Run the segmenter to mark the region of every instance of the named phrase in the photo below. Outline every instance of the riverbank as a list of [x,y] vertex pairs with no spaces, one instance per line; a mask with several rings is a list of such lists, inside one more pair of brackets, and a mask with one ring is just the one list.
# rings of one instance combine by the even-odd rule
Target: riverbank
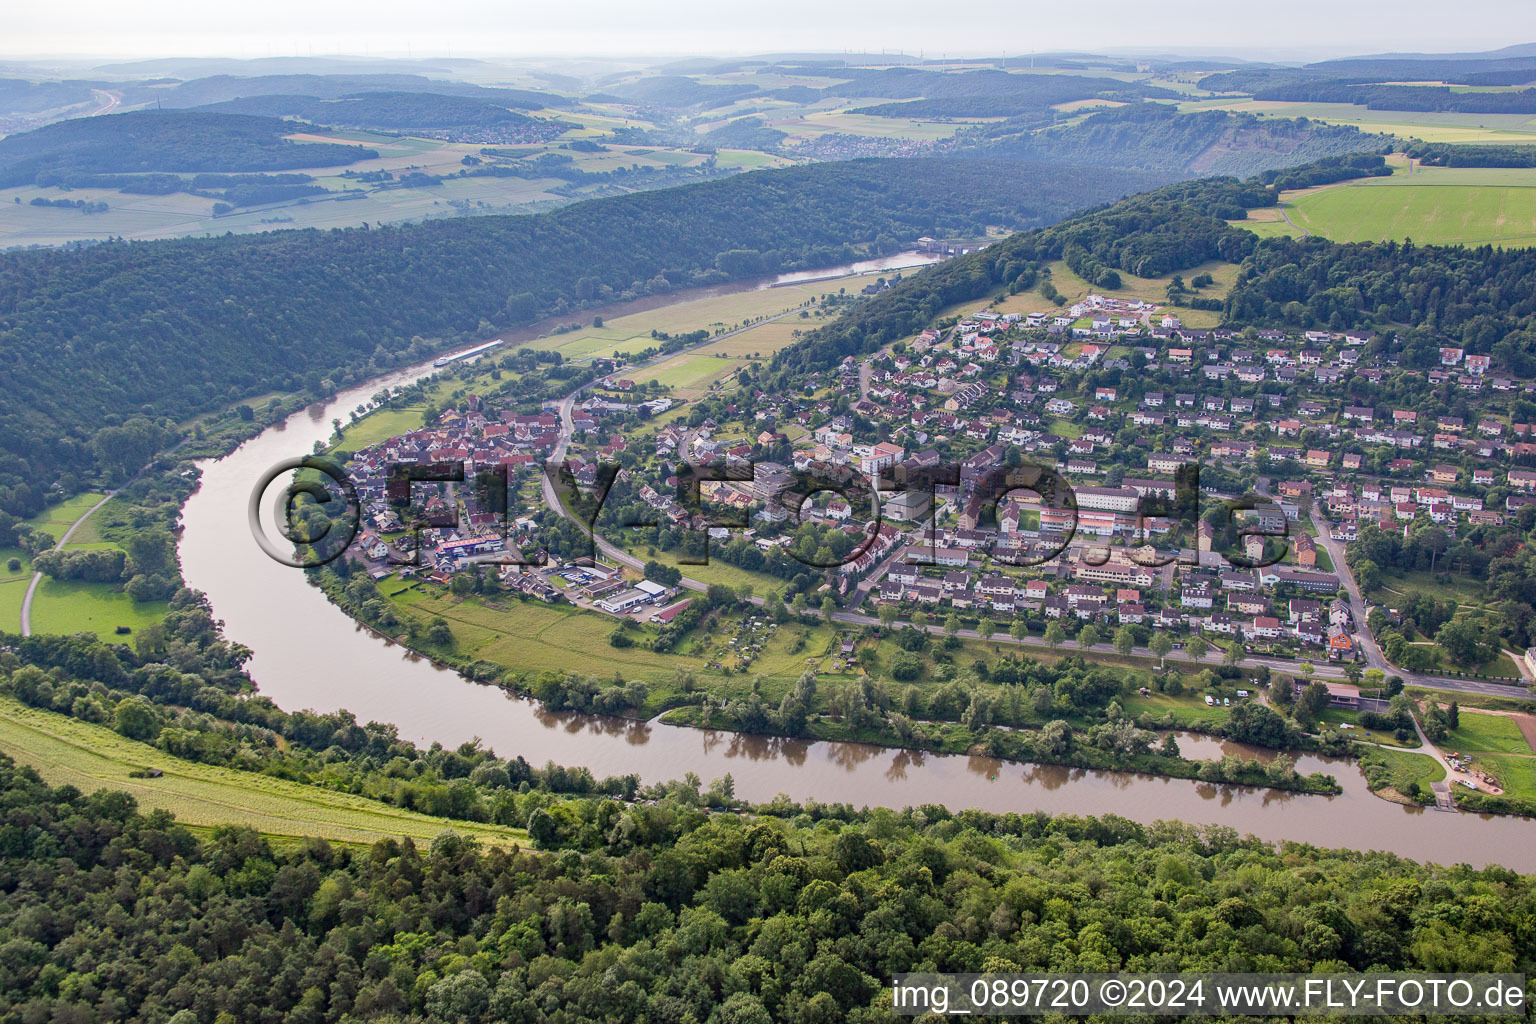
[[[924,722],[920,733],[898,734],[887,719],[879,725],[856,726],[845,721],[820,716],[808,723],[803,736],[786,738],[865,743],[899,751],[915,750],[954,755],[983,756],[1018,765],[1037,764],[1146,776],[1155,776],[1322,795],[1336,795],[1344,791],[1334,776],[1318,772],[1304,777],[1290,768],[1273,771],[1263,761],[1226,757],[1219,760],[1194,760],[1149,749],[1129,754],[1088,745],[1078,731],[1054,739],[1064,745],[1058,750],[1048,747],[1044,729],[988,728],[978,731],[958,722]],[[712,708],[696,706],[673,709],[659,717],[668,724],[741,731],[744,724]]]
[[[826,674],[811,667],[821,692],[789,716],[783,714],[784,701],[800,688],[793,677],[744,676],[734,673],[692,675],[694,668],[674,655],[679,672],[690,672],[691,686],[681,688],[672,681],[642,689],[616,681],[596,691],[584,679],[567,675],[563,684],[547,677],[561,668],[516,672],[477,658],[475,649],[464,655],[443,650],[442,643],[424,643],[429,624],[412,610],[385,633],[375,623],[361,622],[367,629],[473,681],[494,684],[511,693],[540,700],[555,709],[597,710],[638,721],[657,720],[676,726],[715,728],[779,738],[861,742],[897,750],[918,750],[959,755],[980,754],[1019,763],[1055,764],[1106,771],[1135,773],[1318,794],[1337,794],[1341,788],[1331,776],[1302,777],[1291,771],[1270,771],[1260,762],[1237,763],[1228,758],[1214,764],[1141,748],[1149,730],[1182,728],[1225,737],[1221,721],[1176,721],[1170,711],[1159,721],[1148,712],[1112,715],[1097,707],[1025,715],[1024,689],[978,683],[961,701],[990,700],[985,722],[968,726],[952,715],[916,722],[894,710],[868,709],[857,726],[829,710],[839,699],[835,690],[849,687],[862,692],[881,683],[855,671]],[[507,595],[495,602],[496,614],[505,620],[508,633],[524,634],[511,624],[531,617],[541,622],[556,616],[573,649],[588,650],[575,639],[574,623],[597,615]],[[339,610],[360,622],[377,599],[360,602],[355,587],[374,593],[355,565],[344,577],[333,566],[307,574]],[[452,608],[491,607],[488,598],[449,598],[433,589],[434,602],[423,613],[459,625],[464,644],[466,627]],[[789,632],[817,630],[825,647],[836,640],[820,623],[786,623]],[[1134,699],[1137,676],[1106,697],[1105,705]],[[579,667],[593,682],[620,664],[590,664],[584,656]],[[1049,745],[1037,741],[1043,729],[1055,718],[1066,731]],[[923,680],[924,697],[936,704],[947,684],[941,680]],[[1098,737],[1111,725],[1122,720],[1129,731],[1106,744]],[[1290,754],[1317,753],[1321,747],[1315,739],[1301,735],[1302,744]],[[1068,677],[1101,668],[1068,661]],[[632,659],[645,651],[635,644],[611,652]],[[758,666],[777,664],[773,639]],[[813,663],[824,658],[807,646]],[[1329,753],[1349,754],[1349,744]],[[530,637],[519,647],[526,651],[533,642]]]

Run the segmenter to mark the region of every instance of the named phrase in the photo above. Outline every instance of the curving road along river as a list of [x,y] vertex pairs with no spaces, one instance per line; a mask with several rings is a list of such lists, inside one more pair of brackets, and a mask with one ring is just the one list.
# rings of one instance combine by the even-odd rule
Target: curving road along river
[[[330,422],[380,390],[432,371],[423,365],[370,382],[267,430],[221,460],[203,462],[201,487],[184,508],[180,556],[189,585],[206,592],[230,639],[253,649],[250,670],[261,691],[286,709],[350,710],[361,720],[396,723],[403,738],[452,746],[478,736],[501,755],[587,766],[597,775],[638,773],[646,783],[676,778],[691,770],[705,781],[731,772],[740,798],[763,802],[782,792],[794,798],[900,807],[928,803],[1006,811],[1121,815],[1142,821],[1166,819],[1225,826],[1273,840],[1292,839],[1319,845],[1388,850],[1420,860],[1502,864],[1524,871],[1536,870],[1536,822],[1406,808],[1372,797],[1353,765],[1304,756],[1301,771],[1332,771],[1346,790],[1338,797],[1306,796],[1143,776],[999,762],[994,759],[894,751],[861,744],[785,741],[591,716],[553,715],[493,688],[474,685],[363,630],[305,582],[302,573],[268,560],[251,537],[245,520],[249,490],[262,473],[282,458],[306,453],[330,432]],[[1220,751],[1214,740],[1185,738],[1185,753],[1209,757]]]

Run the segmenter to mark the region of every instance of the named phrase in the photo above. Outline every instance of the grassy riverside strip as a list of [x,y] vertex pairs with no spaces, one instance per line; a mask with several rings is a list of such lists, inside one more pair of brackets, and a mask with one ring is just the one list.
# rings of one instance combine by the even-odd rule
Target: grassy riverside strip
[[[778,705],[798,688],[791,676],[698,676],[706,692],[691,692],[665,676],[645,690],[635,705],[635,691],[613,687],[594,694],[561,670],[512,667],[461,654],[403,632],[393,638],[473,679],[536,698],[560,709],[594,711],[642,721],[658,713],[670,724],[819,740],[850,741],[952,754],[979,754],[1006,759],[1102,770],[1138,772],[1218,783],[1222,782],[1331,795],[1342,791],[1334,777],[1317,773],[1306,777],[1283,769],[1272,772],[1258,762],[1231,758],[1218,762],[1195,761],[1162,753],[1149,745],[1140,753],[1094,745],[1102,731],[1120,724],[1132,733],[1153,728],[1180,728],[1222,737],[1224,720],[1176,716],[1173,711],[1101,721],[1082,713],[1061,720],[1053,746],[1040,742],[1057,718],[1033,716],[985,729],[985,736],[954,720],[915,722],[893,711],[875,724],[856,725],[830,713],[831,695],[814,699],[799,730],[776,722],[761,708]],[[593,658],[604,656],[598,641],[608,627],[595,612],[558,609],[509,597],[493,611],[500,617],[524,614],[557,622],[568,642],[585,635]],[[611,668],[642,668],[658,656],[638,645],[605,652],[624,662],[585,663],[595,672]],[[332,601],[352,616],[360,612],[333,578],[321,585]],[[824,624],[802,627],[821,642],[805,646],[807,652],[821,652],[831,643],[832,633]],[[860,687],[864,680],[845,673],[816,673],[820,683]],[[448,608],[431,610],[459,625],[461,638],[468,642],[467,621]],[[1007,688],[988,683],[983,689],[1001,706],[1009,696]],[[1318,750],[1320,743],[1303,735],[1294,749]],[[1064,667],[1070,673],[1087,672],[1093,668],[1077,661]],[[958,642],[975,656],[983,647],[979,641]],[[727,700],[726,708],[702,706],[709,697]],[[598,702],[594,707],[569,703],[584,696]],[[515,645],[519,650],[537,642],[537,633]],[[750,720],[739,709],[756,707]],[[1124,692],[1116,699],[1141,700]],[[1188,707],[1204,707],[1192,699]],[[1106,731],[1104,742],[1115,742]]]
[[[528,839],[525,830],[490,824],[433,817],[365,798],[265,775],[182,760],[148,744],[128,739],[107,728],[27,706],[9,697],[0,697],[0,751],[18,762],[32,766],[51,785],[71,784],[85,793],[107,788],[129,792],[144,810],[165,809],[188,825],[242,824],[266,835],[290,837],[314,836],[355,843],[369,843],[394,836],[428,842],[448,829],[498,846]],[[152,769],[163,773],[155,778],[138,777]]]

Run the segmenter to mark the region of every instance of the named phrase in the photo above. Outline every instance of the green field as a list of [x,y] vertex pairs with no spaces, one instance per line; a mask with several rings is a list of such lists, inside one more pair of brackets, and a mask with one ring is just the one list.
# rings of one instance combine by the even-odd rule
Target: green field
[[437,615],[448,621],[455,636],[454,654],[488,660],[534,674],[547,670],[562,671],[576,667],[607,674],[618,671],[627,679],[657,680],[670,677],[681,664],[676,655],[660,655],[641,647],[613,648],[607,639],[619,621],[599,613],[579,610],[570,606],[508,600],[500,607],[493,607],[474,599],[458,601],[437,590],[426,587],[409,589],[392,598],[399,611],[427,620]]
[[[33,198],[54,199],[64,194],[59,188],[28,186],[0,189],[0,246],[55,245],[74,240],[110,238],[147,239],[264,231],[280,228],[329,228],[423,220],[474,214],[541,212],[587,197],[556,177],[452,177],[425,187],[378,186],[342,176],[336,166],[306,169],[330,192],[297,200],[242,209],[224,216],[213,216],[214,198],[183,193],[160,196],[134,195],[103,188],[78,188],[68,191],[68,198],[106,203],[108,210],[87,215],[78,210],[30,205]],[[355,142],[378,150],[379,157],[350,164],[352,171],[417,171],[436,176],[456,175],[464,157],[476,155],[481,146],[350,130],[334,133],[318,130],[291,136],[297,141]],[[515,147],[573,157],[576,168],[597,174],[632,165],[660,168],[700,164],[706,157],[689,151],[657,148],[629,151],[612,147],[596,154],[563,150],[558,140],[541,146]],[[563,111],[545,111],[548,115],[583,125],[567,133],[567,139],[595,137],[625,126],[649,127],[644,122]],[[786,164],[788,160],[756,152],[722,151],[715,158],[722,168],[751,168]]]
[[1463,753],[1492,753],[1529,755],[1533,753],[1513,718],[1507,716],[1475,713],[1463,710],[1459,717],[1459,727],[1450,732],[1446,740],[1440,744],[1443,749]]
[[1175,722],[1182,724],[1211,723],[1223,723],[1230,715],[1231,709],[1227,707],[1212,707],[1205,704],[1203,694],[1188,690],[1177,697],[1154,690],[1146,697],[1130,692],[1118,698],[1127,714],[1135,717],[1148,712],[1158,719],[1171,712]]
[[1429,670],[1435,672],[1468,672],[1474,675],[1490,678],[1505,678],[1518,679],[1521,675],[1518,666],[1506,655],[1501,652],[1482,664],[1471,666],[1460,666],[1454,662],[1447,651],[1437,643],[1430,641],[1416,641],[1412,646],[1422,649],[1430,655]]
[[1436,578],[1438,574],[1422,571],[1383,570],[1382,585],[1368,596],[1373,600],[1389,606],[1395,606],[1399,600],[1417,592],[1427,593],[1439,600],[1454,600],[1459,605],[1481,605],[1488,595],[1486,589],[1481,583],[1468,577],[1459,575],[1449,575],[1443,583]]
[[1367,729],[1359,724],[1359,712],[1336,708],[1326,708],[1317,714],[1318,721],[1334,725],[1349,724],[1355,728],[1348,730],[1349,738],[1396,747],[1416,747],[1420,745],[1416,735],[1409,743],[1402,743],[1397,740],[1393,731]]
[[[167,607],[167,602],[136,604],[115,585],[43,578],[34,597],[31,619],[32,630],[41,633],[92,632],[104,638],[115,637],[118,625],[137,630],[161,619]],[[0,629],[19,630],[21,607],[31,575],[30,560],[18,549],[2,549],[0,557]],[[103,494],[88,492],[71,497],[26,521],[59,540],[77,519],[100,502]],[[84,522],[66,546],[70,549],[115,547],[100,532],[115,507],[110,501]],[[23,570],[14,574],[3,567],[10,557],[22,558]]]
[[1536,245],[1536,172],[1524,171],[1525,184],[1504,185],[1457,183],[1454,179],[1420,184],[1415,180],[1430,177],[1431,171],[1421,171],[1400,183],[1393,178],[1373,179],[1318,191],[1288,202],[1286,210],[1295,226],[1338,242],[1373,241],[1410,238],[1425,244],[1497,244],[1515,246]]
[[[135,603],[116,584],[56,580],[45,576],[34,595],[30,624],[34,632],[64,634],[88,631],[106,639],[123,638],[116,628],[124,625],[134,632],[161,620],[168,607],[168,602]],[[87,492],[70,498],[27,521],[58,540],[82,514],[96,506],[104,495]],[[0,618],[8,629],[19,629],[21,607],[30,574],[29,563],[18,576],[0,568]],[[67,544],[68,549],[108,548],[117,546],[104,537],[102,530],[124,506],[119,502],[108,502],[86,519]],[[0,552],[0,557],[22,557],[18,551]]]
[[[739,616],[726,618],[712,634],[694,632],[676,652],[661,654],[640,645],[615,649],[607,640],[621,620],[575,607],[508,600],[488,604],[476,599],[457,600],[435,589],[415,588],[391,596],[398,610],[425,620],[439,615],[449,623],[455,637],[454,656],[488,660],[533,677],[543,671],[580,670],[604,677],[617,673],[627,680],[640,680],[653,684],[671,684],[680,668],[692,669],[714,694],[740,696],[750,691],[754,678],[766,684],[765,693],[785,687],[804,671],[808,659],[825,656],[833,630],[825,624],[809,625],[804,647],[791,651],[800,626],[783,626],[751,666],[751,675],[721,674],[706,665],[723,650]],[[647,628],[631,623],[630,632],[638,637]],[[664,699],[666,689],[653,693],[653,699]]]
[[660,365],[653,369],[641,371],[639,375],[644,381],[655,380],[669,388],[702,389],[734,370],[738,363],[734,360],[706,355],[688,355]]
[[736,588],[749,585],[756,596],[763,596],[772,590],[783,590],[786,584],[784,580],[767,573],[744,569],[717,558],[712,558],[705,564],[684,564],[678,561],[676,551],[651,551],[643,546],[632,543],[633,539],[622,536],[626,531],[616,531],[615,535],[604,538],[637,557],[675,567],[686,577],[707,584],[723,584]]
[[20,615],[25,593],[31,576],[11,578],[7,573],[7,578],[0,582],[0,630],[7,632],[18,631],[20,624]]
[[71,497],[26,520],[27,523],[52,535],[56,542],[82,514],[100,502],[104,495],[96,492],[85,492]]
[[1536,756],[1522,734],[1514,718],[1504,715],[1477,713],[1461,708],[1458,725],[1439,746],[1443,751],[1470,755],[1475,766],[1492,774],[1506,794],[1513,797],[1536,799]]
[[[150,745],[130,740],[105,727],[28,707],[10,698],[0,697],[0,752],[35,768],[50,785],[71,784],[86,792],[107,788],[129,792],[143,810],[166,809],[188,825],[238,824],[275,836],[317,836],[340,841],[370,843],[386,837],[407,837],[424,842],[449,829],[491,842],[504,843],[526,837],[519,829],[431,817],[356,796],[262,775],[180,760]],[[131,771],[157,768],[165,774],[153,779],[131,777]]]
[[117,626],[126,626],[135,632],[159,621],[168,608],[168,601],[135,603],[126,594],[109,584],[59,580],[43,577],[34,598],[31,616],[31,626],[34,632],[61,634],[92,632],[104,639],[114,639]]
[[1443,781],[1446,777],[1445,767],[1430,755],[1378,748],[1367,751],[1362,757],[1362,761],[1375,761],[1385,764],[1394,775],[1401,771],[1408,771],[1423,790],[1428,791],[1433,783]]

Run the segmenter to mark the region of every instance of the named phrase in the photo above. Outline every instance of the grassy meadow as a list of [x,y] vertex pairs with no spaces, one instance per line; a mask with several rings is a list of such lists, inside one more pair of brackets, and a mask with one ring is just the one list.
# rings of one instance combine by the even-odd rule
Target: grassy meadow
[[[7,697],[0,697],[0,752],[35,768],[50,785],[70,784],[86,792],[107,788],[129,792],[143,810],[164,809],[173,812],[179,821],[192,826],[245,825],[265,834],[282,837],[318,836],[343,842],[368,843],[387,837],[405,837],[427,842],[448,828],[496,844],[526,839],[523,830],[432,817],[356,796],[253,773],[181,760],[150,745],[127,739],[111,729],[30,707]],[[131,773],[156,768],[164,774],[157,778],[137,778]]]
[[[1515,185],[1462,183],[1454,178],[1433,182],[1397,183],[1390,179],[1370,179],[1319,191],[1288,203],[1288,214],[1295,226],[1338,242],[1374,241],[1409,238],[1423,244],[1493,244],[1525,247],[1536,243],[1536,170],[1522,170],[1526,183]],[[1434,169],[1420,171],[1414,178],[1427,178]]]
[[[122,639],[162,619],[169,605],[166,601],[136,603],[115,584],[43,578],[34,595],[30,624],[33,632],[63,634],[90,632],[104,639]],[[7,629],[19,629],[21,607],[32,567],[18,550],[0,551],[0,558],[21,557],[24,564],[22,573],[12,574],[0,560],[0,612]],[[72,524],[101,501],[102,493],[77,494],[27,521],[60,540]],[[117,547],[104,533],[125,507],[115,499],[98,508],[83,522],[65,546],[66,551]],[[119,627],[126,627],[128,634],[119,633]]]

